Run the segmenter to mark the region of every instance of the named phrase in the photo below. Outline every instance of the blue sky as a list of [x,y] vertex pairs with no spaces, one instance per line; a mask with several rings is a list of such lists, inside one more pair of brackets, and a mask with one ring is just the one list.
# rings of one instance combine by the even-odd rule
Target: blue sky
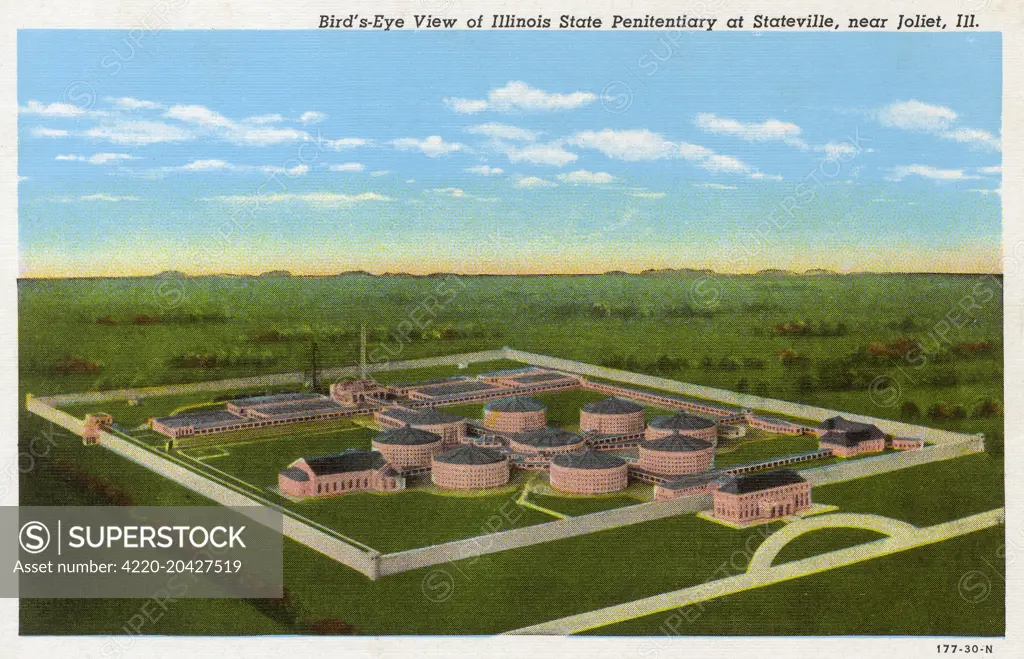
[[528,32],[166,31],[141,35],[117,31],[21,31],[19,35],[19,230],[21,273],[26,276],[145,274],[171,268],[197,273],[286,269],[307,274],[343,271],[584,272],[655,267],[711,267],[721,271],[753,271],[761,268],[988,272],[999,268],[1001,232],[1001,39],[997,33],[954,34],[694,32]]

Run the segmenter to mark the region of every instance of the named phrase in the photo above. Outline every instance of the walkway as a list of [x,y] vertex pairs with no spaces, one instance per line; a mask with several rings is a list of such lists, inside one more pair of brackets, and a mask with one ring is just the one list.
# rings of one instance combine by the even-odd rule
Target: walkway
[[[752,569],[741,574],[658,595],[571,616],[507,632],[511,634],[556,635],[568,635],[660,612],[673,610],[727,595],[842,567],[964,535],[1003,523],[1005,518],[1005,508],[999,508],[972,516],[924,528],[918,528],[896,520],[890,520],[889,531],[895,533],[891,537],[776,566],[764,567],[764,558],[771,560],[775,554],[768,548]],[[852,515],[854,523],[868,525],[878,523],[875,515]],[[815,518],[792,523],[776,533],[784,533],[790,527]],[[838,515],[822,515],[816,519],[821,520]]]

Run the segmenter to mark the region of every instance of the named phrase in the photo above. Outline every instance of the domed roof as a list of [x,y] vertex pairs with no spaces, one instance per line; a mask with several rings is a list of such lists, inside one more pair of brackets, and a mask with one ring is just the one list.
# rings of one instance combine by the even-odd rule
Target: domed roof
[[525,412],[542,411],[546,409],[545,405],[534,399],[529,397],[516,396],[512,397],[499,399],[486,404],[485,410],[489,411],[506,412]]
[[515,436],[515,441],[538,448],[547,448],[562,447],[582,443],[584,440],[581,436],[559,428],[546,427],[541,429],[528,431]]
[[574,453],[564,453],[556,455],[552,460],[552,463],[561,467],[580,469],[607,469],[620,467],[626,464],[625,460],[613,454],[589,450],[584,452]]
[[393,445],[422,445],[434,443],[441,441],[441,437],[434,433],[412,427],[408,426],[386,431],[375,436],[372,441],[382,444]]
[[677,432],[667,436],[641,443],[641,448],[647,450],[663,452],[692,452],[705,450],[711,448],[712,444],[707,441],[693,437],[681,435]]
[[593,414],[626,414],[642,412],[644,408],[642,406],[631,401],[612,396],[602,400],[589,403],[582,407],[582,411]]
[[505,460],[505,455],[494,449],[467,444],[462,444],[438,455],[434,459],[438,462],[449,464],[476,465],[481,465],[497,463]]
[[676,414],[656,417],[650,421],[649,426],[657,429],[670,430],[697,430],[711,428],[715,428],[715,422],[709,419],[702,417],[681,412]]

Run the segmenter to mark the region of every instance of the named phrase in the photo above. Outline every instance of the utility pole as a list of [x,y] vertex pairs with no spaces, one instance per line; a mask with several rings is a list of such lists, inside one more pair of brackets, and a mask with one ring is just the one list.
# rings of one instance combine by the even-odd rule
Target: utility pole
[[365,380],[367,376],[366,353],[366,332],[365,323],[361,327],[360,358],[360,379]]
[[313,392],[318,392],[318,375],[317,352],[317,345],[315,341],[312,341],[311,360],[311,388]]

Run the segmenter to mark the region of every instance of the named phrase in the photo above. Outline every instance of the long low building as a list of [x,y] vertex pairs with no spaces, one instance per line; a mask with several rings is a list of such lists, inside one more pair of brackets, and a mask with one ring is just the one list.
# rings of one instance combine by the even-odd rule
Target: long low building
[[227,402],[223,409],[202,410],[149,419],[148,425],[151,429],[172,438],[177,438],[258,428],[351,416],[362,411],[357,408],[345,408],[325,396],[306,393],[286,393],[237,399]]
[[853,457],[865,453],[880,452],[885,449],[886,439],[884,432],[875,425],[848,420],[841,416],[836,416],[825,420],[817,427],[820,448],[830,448],[837,457]]

